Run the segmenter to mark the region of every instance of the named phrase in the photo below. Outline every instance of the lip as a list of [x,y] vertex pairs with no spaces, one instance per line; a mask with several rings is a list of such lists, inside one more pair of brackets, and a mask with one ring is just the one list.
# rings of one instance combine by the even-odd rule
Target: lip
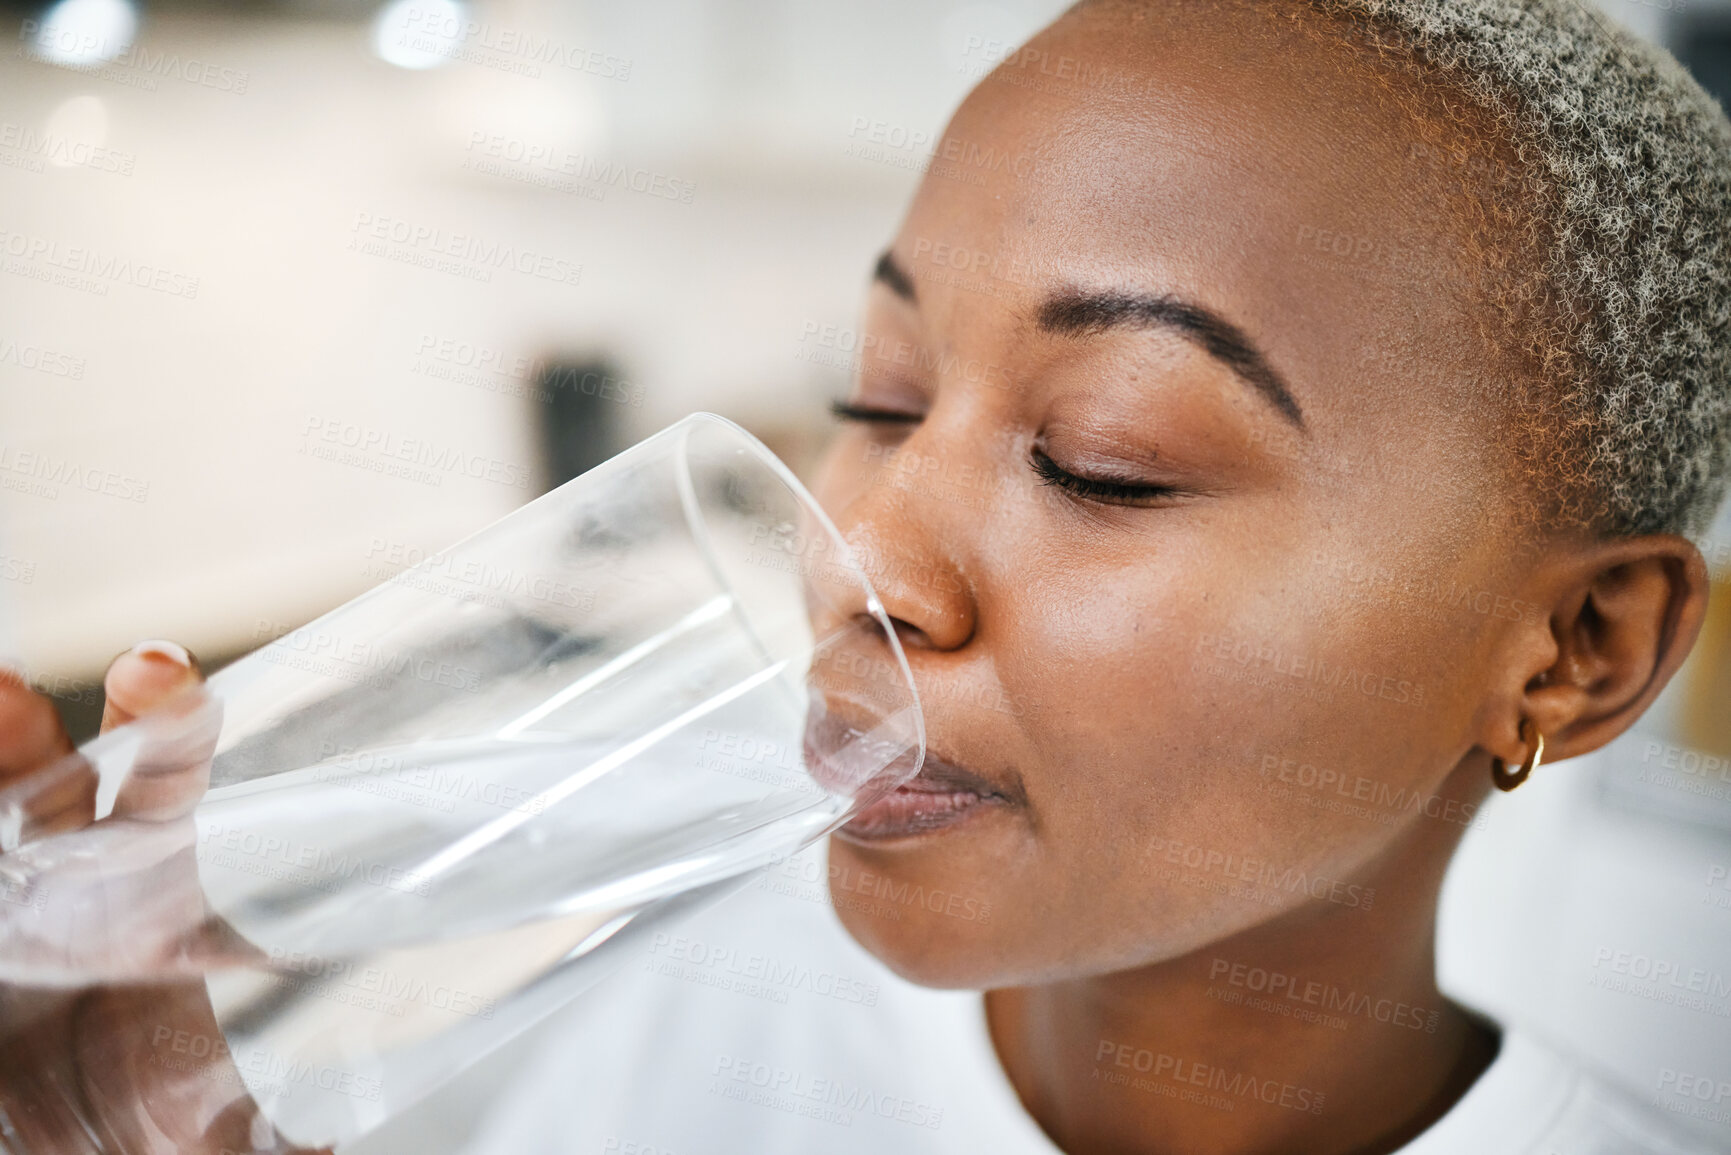
[[1009,804],[1012,799],[984,776],[929,752],[918,775],[867,805],[835,833],[852,841],[875,844],[900,839],[919,837],[957,826],[982,812]]

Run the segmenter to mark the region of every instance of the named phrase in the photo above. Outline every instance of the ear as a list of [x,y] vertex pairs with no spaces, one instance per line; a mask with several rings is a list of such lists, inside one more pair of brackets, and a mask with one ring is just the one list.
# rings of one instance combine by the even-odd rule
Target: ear
[[1709,585],[1708,570],[1698,548],[1679,535],[1661,534],[1586,543],[1571,548],[1545,565],[1538,579],[1549,614],[1509,648],[1509,686],[1492,710],[1481,745],[1511,766],[1522,762],[1530,751],[1518,732],[1524,716],[1545,736],[1545,762],[1591,752],[1621,735],[1648,708],[1689,654],[1705,616]]

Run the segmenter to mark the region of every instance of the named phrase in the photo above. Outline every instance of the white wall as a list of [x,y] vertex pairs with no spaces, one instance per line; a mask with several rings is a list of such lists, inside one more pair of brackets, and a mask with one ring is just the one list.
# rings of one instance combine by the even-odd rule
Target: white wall
[[[891,233],[917,173],[848,155],[858,118],[932,134],[968,84],[960,66],[967,37],[1030,31],[1056,3],[1028,0],[1021,15],[991,5],[654,2],[590,6],[502,0],[475,10],[493,32],[546,35],[630,63],[624,81],[543,63],[540,77],[510,71],[511,54],[466,42],[476,59],[411,73],[372,58],[366,24],[163,14],[146,21],[134,61],[83,74],[0,50],[0,123],[105,147],[128,174],[31,162],[29,149],[0,149],[0,339],[83,366],[78,380],[0,360],[0,572],[23,659],[40,674],[88,677],[137,637],[169,634],[215,654],[246,648],[261,620],[298,623],[373,583],[376,538],[436,549],[518,505],[539,489],[452,474],[436,485],[306,456],[308,424],[427,446],[511,481],[534,465],[530,399],[424,375],[443,342],[501,350],[511,358],[600,349],[618,354],[630,384],[629,429],[643,434],[697,407],[721,410],[765,430],[809,423],[842,374],[797,358],[807,324],[850,324],[872,259]],[[352,251],[359,220],[387,220],[582,266],[576,286],[498,269],[485,282]],[[603,201],[472,170],[476,136],[643,169],[664,193],[694,186],[689,203],[605,185]],[[39,282],[16,269],[43,245],[54,261],[133,261],[197,281],[196,299],[118,283],[99,293]],[[186,80],[213,64],[215,87]]]

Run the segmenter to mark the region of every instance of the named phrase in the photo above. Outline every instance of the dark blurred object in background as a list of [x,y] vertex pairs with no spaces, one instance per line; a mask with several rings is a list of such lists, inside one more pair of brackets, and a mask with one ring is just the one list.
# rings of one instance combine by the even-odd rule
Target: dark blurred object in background
[[1703,87],[1725,105],[1731,92],[1731,11],[1724,8],[1710,8],[1705,10],[1695,10],[1675,18],[1670,30],[1669,43],[1674,53]]
[[626,448],[625,435],[619,417],[622,405],[630,405],[634,388],[608,359],[548,360],[537,382],[539,395],[546,405],[537,409],[544,487],[552,490]]

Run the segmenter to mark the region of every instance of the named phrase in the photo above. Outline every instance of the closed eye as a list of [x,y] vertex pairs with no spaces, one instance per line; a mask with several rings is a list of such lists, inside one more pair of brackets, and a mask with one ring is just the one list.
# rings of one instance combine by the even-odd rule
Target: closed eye
[[1059,488],[1077,497],[1107,504],[1138,506],[1153,504],[1184,495],[1186,491],[1171,486],[1086,477],[1072,473],[1056,463],[1036,446],[1030,453],[1030,464],[1043,483]]
[[830,407],[832,415],[840,421],[877,424],[913,424],[923,420],[923,414],[897,410],[880,409],[838,401],[832,403]]

